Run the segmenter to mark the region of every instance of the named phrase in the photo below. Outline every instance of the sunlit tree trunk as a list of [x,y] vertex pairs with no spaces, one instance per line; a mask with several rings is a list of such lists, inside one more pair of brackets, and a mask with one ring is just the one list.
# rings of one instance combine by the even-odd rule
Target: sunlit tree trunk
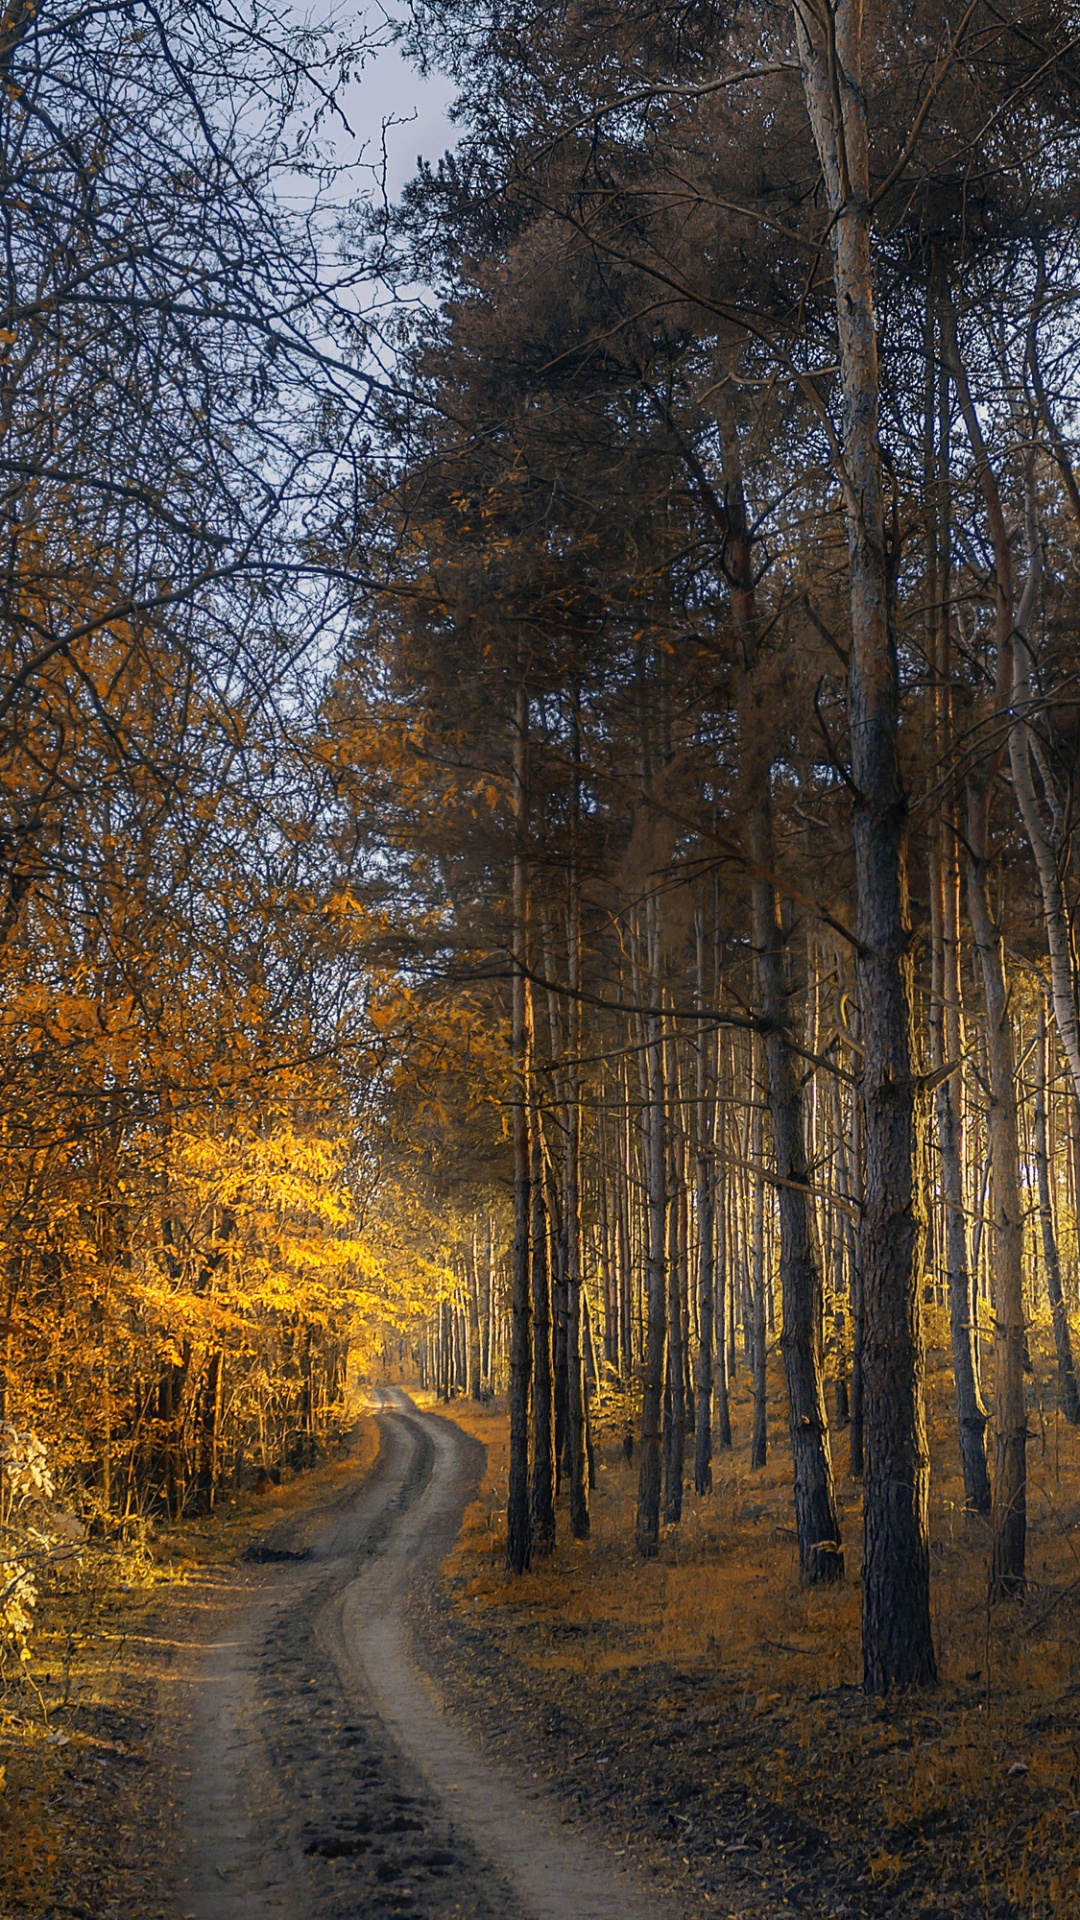
[[968,865],[968,912],[981,971],[986,1018],[987,1073],[989,1092],[987,1121],[992,1178],[995,1335],[994,1398],[995,1470],[992,1501],[993,1531],[990,1582],[991,1595],[999,1599],[1024,1591],[1026,1548],[1026,1447],[1028,1439],[1023,1376],[1025,1321],[1023,1290],[1023,1214],[1019,1180],[1019,1147],[1014,1046],[1002,937],[990,911],[986,856],[989,775],[984,771],[980,780],[973,781],[967,821]]
[[532,1358],[532,1460],[530,1490],[532,1542],[534,1552],[547,1553],[553,1550],[556,1536],[553,1354],[549,1238],[543,1167],[543,1145],[540,1112],[534,1094],[530,1115]]
[[1035,1048],[1034,1152],[1037,1176],[1040,1228],[1045,1276],[1052,1317],[1057,1361],[1059,1404],[1066,1419],[1074,1426],[1080,1424],[1080,1398],[1065,1300],[1063,1290],[1051,1192],[1051,1164],[1048,1144],[1047,1105],[1049,1036],[1044,1008],[1039,1008]]
[[[832,1310],[835,1352],[835,1407],[837,1428],[848,1426],[850,1419],[850,1402],[846,1346],[846,1308],[849,1300],[848,1245],[846,1209],[833,1204],[828,1209],[831,1226],[831,1254],[833,1301]],[[825,1102],[827,1110],[829,1134],[828,1160],[832,1167],[833,1188],[842,1198],[847,1187],[842,1084],[836,1073],[828,1076]]]
[[934,936],[939,958],[940,1007],[932,1022],[931,1070],[945,1075],[934,1094],[944,1213],[944,1232],[953,1368],[959,1443],[967,1506],[983,1514],[990,1511],[991,1499],[985,1440],[987,1418],[979,1389],[972,1286],[968,1255],[961,1150],[959,1063],[961,1058],[959,919],[959,869],[955,823],[951,817],[942,823],[937,839],[935,867],[931,875]]
[[[668,1144],[667,1277],[667,1313],[668,1331],[666,1397],[664,1428],[664,1523],[679,1524],[682,1515],[686,1429],[684,1318],[684,1247],[681,1234],[681,1185],[678,1147],[672,1122]],[[671,1100],[675,1100],[676,1080],[673,1063],[674,1044],[669,1037],[667,1081]]]
[[586,1538],[590,1530],[586,1395],[582,1303],[580,1170],[581,1128],[580,1050],[581,1043],[579,903],[573,874],[567,921],[568,976],[567,1053],[564,1082],[565,1102],[565,1141],[563,1197],[566,1262],[566,1406],[570,1525],[574,1539]]
[[662,1420],[667,1342],[666,1281],[667,1167],[662,1017],[659,999],[659,911],[655,894],[650,894],[642,910],[643,934],[638,937],[643,960],[638,969],[642,1015],[643,1138],[646,1191],[645,1322],[636,1535],[638,1549],[646,1558],[656,1554],[659,1538],[662,1467]]
[[695,1382],[695,1490],[699,1496],[710,1492],[712,1484],[712,1412],[715,1332],[714,1323],[715,1263],[716,1035],[704,1019],[710,983],[706,957],[706,937],[703,917],[699,910],[695,923],[696,988],[695,1004],[701,1018],[696,1036],[695,1061],[695,1161],[698,1244],[697,1275],[698,1339]]
[[482,1390],[486,1394],[493,1389],[495,1298],[494,1279],[494,1224],[490,1214],[485,1219],[484,1258],[481,1273],[480,1305],[482,1346],[481,1351],[481,1372]]
[[750,1160],[755,1170],[751,1175],[751,1208],[750,1285],[752,1308],[753,1427],[751,1450],[751,1467],[758,1470],[767,1464],[766,1289],[764,1184],[760,1171],[764,1147],[762,1095],[757,1068],[761,1044],[755,1035],[752,1049],[749,1096],[752,1103],[750,1127]]
[[506,1553],[509,1570],[518,1575],[527,1570],[531,1556],[529,1485],[529,1408],[531,1361],[531,1293],[530,1242],[531,1180],[528,1102],[528,985],[526,972],[527,902],[524,846],[528,704],[523,688],[517,699],[512,786],[515,829],[512,882],[511,1031],[510,1035],[514,1229],[512,1254],[509,1404],[509,1452]]
[[730,1451],[733,1445],[730,1401],[730,1380],[728,1362],[728,1349],[725,1333],[725,1316],[729,1285],[733,1283],[734,1267],[728,1231],[728,1211],[721,1199],[721,1204],[714,1207],[715,1235],[714,1260],[714,1315],[716,1392],[715,1397],[715,1435],[717,1447],[722,1451]]
[[477,1230],[474,1223],[467,1259],[466,1280],[466,1300],[468,1323],[468,1392],[473,1400],[479,1402],[482,1396],[480,1270]]

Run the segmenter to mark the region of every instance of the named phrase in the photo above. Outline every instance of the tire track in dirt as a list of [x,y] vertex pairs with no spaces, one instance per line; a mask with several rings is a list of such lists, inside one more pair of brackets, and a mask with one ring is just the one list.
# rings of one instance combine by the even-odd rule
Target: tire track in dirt
[[608,1854],[601,1839],[569,1828],[539,1790],[507,1780],[448,1718],[412,1657],[404,1615],[406,1597],[419,1581],[434,1577],[478,1482],[482,1450],[450,1422],[419,1412],[402,1391],[382,1396],[379,1460],[367,1480],[332,1503],[275,1530],[263,1547],[294,1557],[268,1567],[250,1602],[206,1657],[196,1703],[186,1815],[190,1855],[181,1911],[195,1920],[378,1920],[401,1914],[439,1920],[661,1920],[662,1910]]
[[323,1618],[322,1631],[347,1686],[366,1687],[389,1731],[479,1853],[495,1864],[512,1887],[523,1910],[535,1920],[658,1920],[662,1910],[653,1894],[646,1897],[595,1836],[575,1831],[554,1811],[541,1789],[513,1782],[482,1758],[470,1738],[446,1716],[429,1681],[415,1665],[402,1615],[405,1596],[420,1564],[433,1573],[456,1538],[465,1504],[475,1484],[471,1443],[452,1423],[418,1413],[404,1393],[394,1390],[395,1412],[384,1415],[385,1426],[409,1430],[434,1447],[434,1463],[421,1495],[405,1510],[373,1566],[341,1593]]

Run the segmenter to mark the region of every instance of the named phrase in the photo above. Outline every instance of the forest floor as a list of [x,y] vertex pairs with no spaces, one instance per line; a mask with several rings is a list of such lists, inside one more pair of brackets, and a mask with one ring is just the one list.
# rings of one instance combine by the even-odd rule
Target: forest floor
[[1026,1601],[987,1610],[987,1524],[963,1512],[944,1356],[931,1370],[933,1612],[942,1683],[927,1694],[882,1704],[859,1689],[859,1487],[846,1472],[845,1435],[835,1441],[847,1571],[843,1585],[812,1592],[799,1589],[790,1508],[790,1451],[779,1433],[764,1471],[748,1468],[749,1406],[737,1393],[733,1409],[737,1445],[715,1461],[715,1492],[699,1500],[689,1491],[680,1528],[667,1530],[657,1560],[643,1564],[632,1546],[636,1468],[623,1460],[618,1430],[603,1434],[589,1541],[561,1539],[554,1555],[514,1582],[501,1564],[506,1428],[503,1412],[454,1401],[448,1411],[488,1447],[488,1473],[423,1626],[426,1651],[456,1709],[510,1763],[530,1770],[657,1872],[687,1912],[873,1920],[920,1915],[922,1920],[1056,1920],[1080,1913],[1080,1439],[1056,1414],[1048,1359],[1037,1355],[1029,1468],[1029,1592]]
[[[810,1594],[797,1587],[786,1442],[778,1433],[767,1469],[750,1473],[745,1442],[748,1408],[735,1397],[736,1448],[717,1457],[714,1494],[687,1500],[683,1526],[666,1534],[656,1562],[637,1560],[631,1539],[636,1470],[622,1459],[620,1429],[602,1435],[590,1541],[568,1542],[517,1583],[502,1570],[506,1414],[457,1400],[441,1411],[487,1447],[487,1469],[441,1579],[418,1588],[411,1614],[423,1663],[500,1774],[539,1790],[674,1914],[877,1920],[880,1915],[999,1920],[1080,1915],[1080,1437],[1055,1416],[1048,1364],[1037,1352],[1030,1457],[1030,1591],[1025,1603],[986,1609],[986,1525],[962,1512],[944,1362],[931,1375],[934,1603],[941,1686],[921,1697],[881,1705],[862,1696],[859,1680],[858,1485],[838,1470],[848,1575],[843,1586]],[[0,1914],[7,1920],[181,1920],[195,1904],[177,1847],[191,1795],[192,1687],[209,1638],[224,1645],[257,1601],[261,1570],[246,1555],[344,1504],[375,1469],[375,1423],[362,1420],[352,1456],[161,1534],[149,1548],[93,1557],[44,1601],[32,1669],[0,1711]],[[322,1667],[335,1650],[309,1633],[303,1647],[279,1646],[290,1689],[275,1695],[297,1789],[317,1804],[330,1745],[352,1778],[366,1766],[395,1790],[386,1823],[406,1848],[431,1818],[375,1754],[356,1754],[369,1722],[337,1711]],[[438,1874],[412,1912],[511,1915],[513,1905],[469,1891],[459,1904]],[[468,1859],[451,1825],[446,1857]],[[324,1710],[330,1743],[302,1703]]]

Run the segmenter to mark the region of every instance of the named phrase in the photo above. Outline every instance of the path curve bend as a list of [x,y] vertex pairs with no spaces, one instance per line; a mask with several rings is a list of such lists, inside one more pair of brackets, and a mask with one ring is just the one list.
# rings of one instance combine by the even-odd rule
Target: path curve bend
[[435,1453],[428,1483],[389,1534],[378,1558],[341,1592],[324,1627],[345,1686],[366,1687],[396,1741],[477,1848],[508,1880],[532,1920],[658,1920],[659,1908],[597,1838],[567,1825],[539,1788],[517,1784],[481,1756],[471,1738],[449,1718],[414,1657],[404,1616],[405,1599],[420,1570],[431,1574],[456,1540],[472,1475],[459,1430],[451,1421],[420,1413],[401,1390],[391,1392],[383,1421],[429,1438]]
[[613,1855],[608,1836],[568,1822],[541,1790],[483,1757],[471,1735],[451,1718],[418,1661],[407,1622],[407,1602],[421,1584],[434,1580],[476,1489],[481,1449],[451,1421],[419,1410],[403,1390],[387,1389],[379,1397],[380,1454],[371,1475],[342,1489],[330,1503],[278,1526],[270,1537],[282,1560],[263,1569],[255,1590],[226,1595],[228,1627],[206,1649],[192,1717],[186,1813],[188,1870],[181,1894],[182,1920],[356,1920],[403,1914],[434,1920],[467,1913],[471,1920],[678,1920],[678,1914]]

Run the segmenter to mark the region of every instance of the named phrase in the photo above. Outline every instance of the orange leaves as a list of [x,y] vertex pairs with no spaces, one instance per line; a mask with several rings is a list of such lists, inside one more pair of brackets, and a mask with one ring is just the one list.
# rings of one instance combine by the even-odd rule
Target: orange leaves
[[355,1206],[346,1181],[349,1141],[282,1122],[264,1129],[235,1126],[224,1135],[205,1128],[182,1136],[174,1170],[174,1197],[186,1215],[188,1229],[212,1275],[212,1291],[244,1319],[263,1311],[298,1315],[303,1321],[327,1324],[333,1317],[354,1337],[384,1274],[377,1254],[356,1231]]
[[367,1013],[368,1021],[376,1033],[382,1034],[390,1031],[397,1025],[402,1013],[401,1005],[373,999],[368,1004]]

